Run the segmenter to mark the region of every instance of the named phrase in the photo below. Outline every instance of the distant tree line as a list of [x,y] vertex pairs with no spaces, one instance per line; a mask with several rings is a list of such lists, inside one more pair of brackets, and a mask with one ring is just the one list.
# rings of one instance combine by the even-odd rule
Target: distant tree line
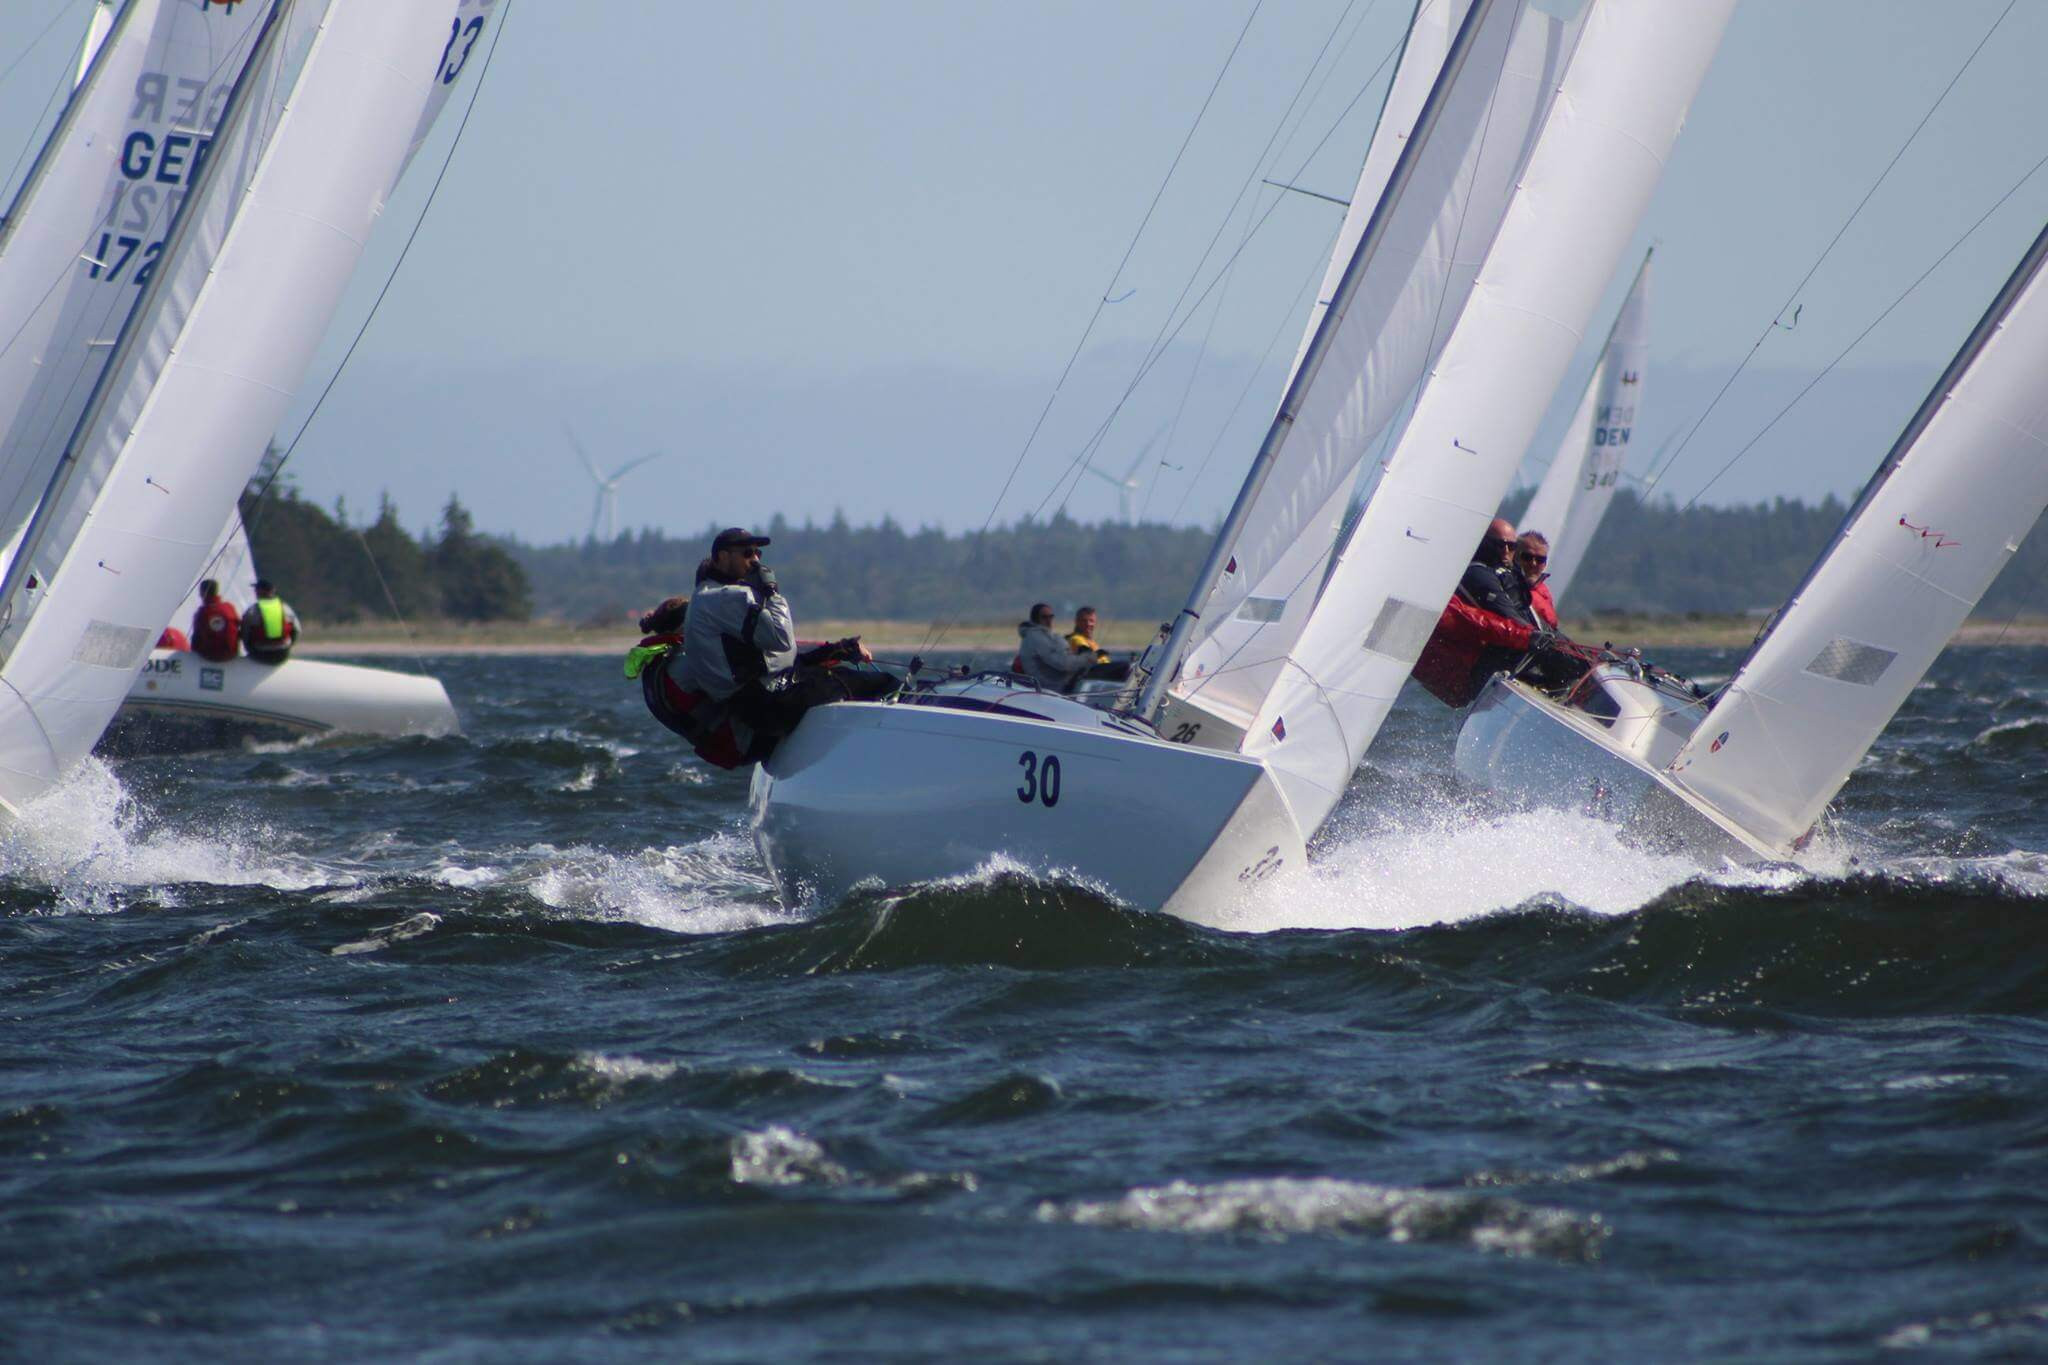
[[[498,540],[477,534],[470,513],[453,494],[443,508],[438,528],[415,537],[400,524],[398,511],[388,496],[381,499],[377,515],[367,526],[353,526],[342,503],[330,513],[281,482],[258,494],[266,480],[261,475],[242,500],[242,514],[257,567],[308,622],[441,618],[466,621],[525,620],[533,613],[530,589],[520,562]],[[231,598],[246,594],[247,584],[228,588]]]
[[[1178,609],[1213,537],[1213,530],[1160,525],[1084,524],[1062,517],[955,535],[930,527],[911,532],[886,517],[878,526],[852,526],[842,515],[821,526],[778,518],[761,530],[775,541],[767,556],[803,619],[1012,620],[1040,599],[1065,612],[1086,601],[1117,620],[1166,620]],[[1846,507],[1832,497],[1816,505],[1784,499],[1737,507],[1686,507],[1622,490],[1617,495],[1567,602],[1567,615],[1611,611],[1651,614],[1740,613],[1776,607],[1838,528]],[[541,616],[608,625],[625,620],[668,594],[688,591],[717,526],[679,537],[652,528],[601,541],[542,546],[503,542],[534,585],[534,607]],[[2048,612],[2048,535],[2031,537],[1983,601],[1980,615]],[[1528,500],[1521,493],[1502,510],[1513,517]]]
[[[758,531],[774,540],[766,556],[803,619],[1021,620],[1034,600],[1047,600],[1066,612],[1082,602],[1097,604],[1108,617],[1166,619],[1181,603],[1214,533],[1208,529],[1160,526],[1087,525],[1063,517],[953,536],[930,526],[912,533],[887,517],[875,526],[852,526],[840,515],[826,525],[794,525],[779,515]],[[539,547],[510,545],[535,587],[539,613],[579,622],[618,622],[672,593],[688,592],[718,526],[679,538],[655,529],[623,534],[613,541]]]

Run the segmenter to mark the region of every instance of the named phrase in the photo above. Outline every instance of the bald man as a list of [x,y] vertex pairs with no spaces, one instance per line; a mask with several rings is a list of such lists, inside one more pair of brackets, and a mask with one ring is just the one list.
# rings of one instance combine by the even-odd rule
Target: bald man
[[1525,673],[1541,673],[1540,686],[1577,677],[1585,668],[1574,659],[1553,653],[1556,634],[1532,616],[1522,595],[1513,557],[1516,547],[1516,530],[1510,521],[1497,517],[1489,526],[1411,675],[1437,698],[1453,708],[1469,705],[1492,674],[1522,665]]

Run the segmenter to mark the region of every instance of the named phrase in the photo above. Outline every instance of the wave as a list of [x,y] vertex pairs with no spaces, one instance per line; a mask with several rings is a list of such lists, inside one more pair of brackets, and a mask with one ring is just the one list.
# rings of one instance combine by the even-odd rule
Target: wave
[[24,805],[20,817],[0,832],[0,877],[26,884],[19,889],[33,901],[43,902],[42,888],[54,893],[56,909],[101,911],[117,907],[126,892],[190,884],[303,890],[332,883],[336,875],[295,850],[296,837],[238,809],[220,808],[203,825],[169,822],[131,792],[107,764],[94,757],[54,788]]
[[1248,1236],[1277,1241],[1305,1235],[1375,1237],[1395,1242],[1464,1245],[1482,1251],[1574,1261],[1596,1261],[1610,1230],[1599,1216],[1531,1205],[1502,1196],[1389,1187],[1333,1178],[1282,1178],[1199,1184],[1177,1181],[1164,1186],[1134,1189],[1110,1201],[1043,1202],[1036,1213],[1040,1221],[1180,1234]]

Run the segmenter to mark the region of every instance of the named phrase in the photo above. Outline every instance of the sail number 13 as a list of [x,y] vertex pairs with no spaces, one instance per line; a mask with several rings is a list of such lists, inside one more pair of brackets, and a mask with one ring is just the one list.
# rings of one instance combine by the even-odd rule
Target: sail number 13
[[1062,775],[1060,760],[1057,755],[1047,754],[1043,756],[1027,751],[1020,754],[1018,763],[1024,770],[1024,781],[1015,791],[1021,803],[1029,804],[1036,801],[1048,808],[1056,806],[1061,793]]

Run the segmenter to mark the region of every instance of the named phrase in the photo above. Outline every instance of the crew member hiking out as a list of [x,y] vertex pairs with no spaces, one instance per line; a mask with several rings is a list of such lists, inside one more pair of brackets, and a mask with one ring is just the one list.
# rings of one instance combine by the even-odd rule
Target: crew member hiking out
[[1542,623],[1531,607],[1527,581],[1513,563],[1517,543],[1513,525],[1502,518],[1493,521],[1411,673],[1416,680],[1447,706],[1465,707],[1475,699],[1488,678],[1499,672],[1513,672],[1540,687],[1555,688],[1576,681],[1589,666],[1551,626]]
[[286,661],[300,634],[299,620],[292,608],[279,597],[271,581],[259,580],[255,583],[256,599],[241,611],[240,621],[243,647],[252,660],[273,666]]
[[1020,642],[1015,664],[1016,671],[1051,690],[1066,692],[1096,663],[1094,651],[1081,652],[1053,632],[1054,611],[1049,603],[1040,602],[1032,605],[1028,619],[1017,626]]
[[217,580],[207,579],[200,584],[201,605],[195,610],[191,625],[191,649],[203,658],[215,662],[225,662],[235,658],[240,649],[240,615],[233,603],[220,596]]
[[[641,620],[650,635],[628,658],[627,675],[640,677],[657,718],[688,738],[706,760],[727,768],[763,760],[812,707],[839,701],[879,699],[895,689],[897,681],[888,675],[834,667],[842,662],[873,660],[857,636],[799,652],[790,607],[760,555],[770,539],[731,527],[714,538],[711,555],[699,565],[695,589],[687,604],[673,598]],[[659,663],[655,683],[644,681],[648,669]]]

